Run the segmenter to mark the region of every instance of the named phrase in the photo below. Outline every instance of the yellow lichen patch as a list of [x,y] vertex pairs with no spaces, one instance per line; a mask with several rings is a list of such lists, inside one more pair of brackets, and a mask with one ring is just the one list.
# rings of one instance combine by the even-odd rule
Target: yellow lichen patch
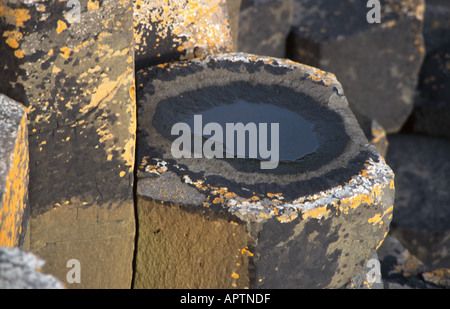
[[61,69],[59,68],[55,65],[52,67],[52,74],[55,75],[59,73],[60,71],[61,73]]
[[386,231],[383,237],[380,241],[378,245],[376,246],[376,250],[380,249],[379,248],[383,243],[386,238],[386,237],[388,233],[387,231]]
[[394,189],[395,185],[394,180],[391,180],[389,188],[392,189]]
[[283,223],[291,222],[298,217],[298,213],[296,212],[287,212],[289,213],[285,213],[277,217],[277,220]]
[[57,29],[56,27],[57,34],[59,34],[67,28],[67,24],[64,22],[60,20],[58,20],[57,23]]
[[[122,156],[126,163],[125,164],[130,167],[130,170],[133,169],[134,165],[134,156],[135,142],[134,138],[130,138],[126,143],[124,147],[124,151],[122,155]],[[165,172],[167,170],[162,170],[164,171],[158,171],[161,173]]]
[[63,58],[68,59],[70,55],[71,51],[71,49],[66,46],[61,48],[60,49],[61,53],[60,54]]
[[237,279],[239,278],[239,275],[237,273],[233,272],[231,276],[232,278]]
[[23,50],[15,50],[14,53],[15,57],[19,58],[20,59],[24,57],[24,53]]
[[[373,187],[371,192],[369,194],[365,193],[355,195],[347,198],[343,198],[340,203],[341,204],[335,207],[342,212],[347,214],[350,209],[354,209],[358,207],[363,204],[372,204],[378,201],[382,197],[383,193],[383,184],[378,184]],[[363,171],[362,175],[363,174],[368,171]]]
[[282,198],[282,193],[267,193],[267,196],[270,198]]
[[146,47],[150,47],[150,42],[146,42],[146,38],[140,29],[153,29],[156,33],[158,38],[165,40],[171,35],[179,53],[184,52],[181,60],[189,59],[209,54],[217,53],[221,51],[231,51],[232,45],[231,35],[226,17],[225,0],[177,0],[173,1],[157,0],[140,0],[135,2],[134,6],[135,12],[134,19],[135,39],[137,51]]
[[326,72],[316,68],[303,64],[297,64],[298,67],[299,65],[299,69],[307,73],[308,73],[308,78],[316,82],[321,82],[325,85],[328,85],[332,84],[337,83],[337,81],[336,76],[332,73]]
[[22,33],[19,32],[15,30],[11,30],[13,31],[4,31],[3,33],[3,37],[7,37],[6,42],[11,48],[17,49],[19,47],[20,43],[18,43],[22,40],[23,36]]
[[373,224],[374,225],[380,222],[381,222],[382,218],[383,217],[379,214],[377,214],[373,217],[368,219],[368,222]]
[[260,211],[259,216],[266,219],[269,219],[273,216],[269,213],[261,212]]
[[238,195],[236,193],[232,192],[228,192],[224,194],[224,197],[228,199],[234,198]]
[[94,0],[89,0],[87,4],[87,7],[89,11],[98,9],[99,7],[99,2]]
[[224,200],[222,198],[216,197],[213,201],[214,204],[220,204],[224,202]]
[[13,9],[9,7],[5,6],[5,1],[0,1],[0,16],[3,17],[6,22],[7,23],[13,25],[17,27],[24,27],[24,22],[28,21],[31,17],[28,10],[26,9]]
[[107,129],[107,125],[106,123],[104,124],[96,130],[98,135],[100,136],[99,141],[100,143],[104,143],[106,140],[110,140],[114,138],[114,135]]
[[374,224],[372,225],[381,224],[382,226],[383,222],[382,220],[389,212],[390,214],[393,210],[393,206],[391,206],[382,214],[377,214],[373,217],[368,219],[368,222]]
[[28,174],[28,159],[27,136],[27,117],[25,114],[21,120],[14,150],[10,170],[6,178],[6,184],[4,188],[0,188],[4,192],[0,203],[0,246],[9,247],[18,246],[18,242],[21,231],[22,216],[26,205]]
[[312,218],[319,219],[325,215],[329,214],[331,210],[327,209],[327,206],[323,206],[321,207],[317,207],[313,209],[304,211],[302,214],[303,219]]
[[90,103],[83,107],[80,111],[83,114],[98,106],[99,103],[104,99],[111,94],[111,92],[115,90],[120,83],[122,79],[128,72],[123,73],[118,79],[113,81],[109,80],[109,78],[105,78],[102,82],[95,90],[94,95],[93,93],[91,99]]
[[384,28],[389,28],[394,27],[397,23],[397,21],[395,20],[390,20],[392,21],[385,22],[381,24],[381,27]]
[[254,254],[247,249],[249,248],[244,248],[241,250],[241,254],[244,255],[246,255],[252,257]]

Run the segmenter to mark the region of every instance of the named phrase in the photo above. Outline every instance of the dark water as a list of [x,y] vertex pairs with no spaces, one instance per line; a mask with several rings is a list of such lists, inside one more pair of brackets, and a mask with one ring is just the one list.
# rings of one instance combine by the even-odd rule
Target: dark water
[[[202,135],[204,141],[208,139],[223,150],[225,157],[254,158],[262,160],[267,159],[267,155],[262,155],[260,146],[271,152],[278,151],[279,162],[292,162],[314,153],[319,146],[314,129],[314,124],[308,121],[297,113],[287,109],[272,104],[258,103],[250,103],[242,99],[237,99],[234,103],[219,105],[195,114],[196,118],[192,117],[187,123],[190,127],[193,135]],[[229,130],[226,124],[231,124],[231,128],[238,123],[245,125],[247,130],[238,129],[239,133]],[[220,132],[205,130],[210,122],[215,124],[208,128],[218,128]],[[230,145],[230,138],[233,138],[234,145]],[[241,143],[245,137],[245,146]],[[246,136],[241,136],[244,131]],[[234,133],[234,138],[229,136]],[[266,145],[260,145],[266,141]],[[278,124],[278,132],[276,126]]]
[[[346,132],[342,117],[314,99],[307,95],[282,86],[255,84],[244,82],[233,82],[228,85],[204,87],[161,100],[157,106],[151,123],[161,135],[172,142],[170,147],[180,145],[179,149],[188,150],[189,154],[183,158],[215,158],[225,161],[236,170],[249,173],[294,174],[316,170],[331,161],[342,153],[350,140]],[[236,124],[242,123],[242,131],[240,144],[237,133],[232,145],[226,133],[227,123],[237,127]],[[171,147],[160,149],[157,155],[161,156],[172,151]],[[262,165],[271,164],[278,161],[277,167],[262,168]],[[183,130],[172,132],[175,126],[183,123]],[[204,151],[210,149],[215,152],[213,156],[206,156]],[[244,129],[249,129],[253,126],[252,139]],[[197,130],[193,120],[201,117]],[[212,130],[212,127],[221,130],[222,135]],[[275,124],[279,125],[279,131],[275,132]],[[272,141],[272,133],[277,133]],[[274,147],[279,142],[276,153]],[[209,164],[210,160],[204,160],[205,164]],[[189,131],[185,138],[184,130]],[[260,126],[265,123],[267,124],[266,128]],[[182,140],[184,144],[176,144]],[[243,134],[245,139],[242,144]]]

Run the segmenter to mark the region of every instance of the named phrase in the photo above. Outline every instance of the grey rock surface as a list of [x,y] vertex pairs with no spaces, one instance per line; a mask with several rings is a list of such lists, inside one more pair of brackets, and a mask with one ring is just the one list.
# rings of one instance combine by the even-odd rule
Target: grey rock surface
[[449,230],[450,224],[450,193],[448,189],[450,185],[450,143],[449,139],[432,137],[416,134],[389,135],[390,147],[385,161],[392,167],[396,176],[395,182],[397,187],[395,202],[394,217],[392,225],[396,227],[410,228],[430,232],[444,232]]
[[38,271],[45,265],[45,261],[30,252],[24,251],[16,247],[14,248],[10,248],[0,247],[0,289],[60,289],[64,288],[63,284],[57,279],[51,275],[45,274]]
[[241,9],[239,16],[239,26],[238,51],[243,52],[252,53],[258,55],[284,58],[286,51],[286,39],[290,29],[292,20],[293,13],[292,0],[242,0]]
[[357,1],[295,0],[293,26],[287,44],[288,58],[334,73],[343,86],[350,105],[357,107],[370,118],[375,120],[389,133],[398,132],[411,114],[414,105],[413,100],[418,78],[418,73],[425,53],[422,34],[424,0],[410,1],[382,1],[381,12],[381,23],[370,24],[366,19],[367,10],[366,1]]

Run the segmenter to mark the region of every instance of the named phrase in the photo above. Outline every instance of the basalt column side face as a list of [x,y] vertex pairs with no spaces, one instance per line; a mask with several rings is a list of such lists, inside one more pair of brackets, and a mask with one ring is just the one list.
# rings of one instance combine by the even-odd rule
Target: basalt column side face
[[[239,53],[217,55],[185,62],[179,62],[148,68],[137,72],[138,125],[137,162],[137,208],[138,228],[134,288],[336,288],[345,286],[366,264],[386,236],[392,215],[394,192],[393,174],[373,145],[369,144],[349,107],[341,86],[333,75],[308,66],[285,60]],[[240,123],[242,127],[236,126],[235,138],[246,136],[246,140],[233,144],[226,129]],[[279,149],[278,164],[273,164],[275,151],[270,159],[265,151],[270,150]]]
[[228,17],[228,9],[226,0],[174,0],[170,1],[158,0],[133,0],[134,12],[135,51],[136,61],[136,69],[168,62],[189,59],[196,57],[232,51],[233,44]]
[[[358,1],[294,0],[294,12],[293,25],[288,41],[288,58],[335,74],[344,87],[350,106],[354,106],[371,119],[375,119],[388,133],[398,132],[411,114],[414,106],[413,101],[418,79],[418,75],[425,52],[422,31],[425,0],[391,0],[381,1],[379,8],[367,7],[367,1]],[[369,23],[379,9],[380,23]]]
[[[118,287],[129,288],[131,283],[134,236],[133,176],[136,121],[134,75],[133,21],[131,1],[80,1],[74,5],[66,1],[4,1],[0,2],[1,17],[0,58],[0,90],[12,98],[23,103],[28,110],[30,162],[30,177],[29,196],[31,212],[30,250],[46,261],[45,272],[53,275],[65,283],[68,288],[109,288]],[[77,258],[82,268],[81,283],[72,284],[66,283],[67,261]]]
[[22,105],[1,94],[0,95],[0,246],[7,247],[16,247],[22,244],[29,216],[28,197],[28,147],[27,116],[26,112]]

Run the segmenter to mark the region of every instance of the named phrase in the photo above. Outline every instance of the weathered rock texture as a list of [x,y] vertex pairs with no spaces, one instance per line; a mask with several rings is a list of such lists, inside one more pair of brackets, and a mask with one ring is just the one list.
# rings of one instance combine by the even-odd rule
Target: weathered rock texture
[[421,274],[425,272],[427,268],[418,258],[409,251],[393,236],[389,235],[385,240],[378,250],[378,254],[381,261],[382,269],[382,276],[385,289],[408,288],[426,288],[428,287],[426,282],[421,279]]
[[446,289],[450,288],[450,268],[437,268],[426,264],[409,250],[394,236],[388,235],[384,242],[380,247],[378,252],[381,262],[381,268],[384,288],[389,289]]
[[450,193],[448,189],[450,182],[448,175],[450,174],[450,143],[448,139],[411,134],[390,135],[390,146],[386,160],[395,172],[397,192],[395,202],[394,218],[393,223],[397,228],[412,228],[430,233],[437,233],[449,230],[450,222]]
[[[418,86],[419,94],[417,98],[414,113],[412,117],[413,129],[415,132],[428,134],[434,136],[450,138],[450,47],[450,43],[432,52],[428,53],[424,61],[419,77],[419,84]],[[448,15],[450,18],[450,11]]]
[[0,247],[0,289],[59,289],[64,288],[63,284],[53,276],[39,272],[45,264],[45,262],[30,252],[24,251],[18,248],[8,248]]
[[223,0],[178,0],[172,1],[156,0],[134,0],[134,19],[136,70],[151,65],[155,65],[178,60],[184,60],[216,53],[232,51],[233,44],[228,17],[227,1]]
[[30,179],[29,196],[31,211],[30,250],[48,262],[44,270],[65,281],[67,271],[66,262],[74,257],[81,262],[83,282],[76,287],[104,288],[129,287],[131,283],[134,240],[133,176],[136,120],[135,111],[133,30],[133,8],[129,1],[81,1],[77,16],[77,6],[64,1],[15,1],[1,0],[0,5],[1,18],[0,63],[0,91],[25,105],[28,110],[30,162]]
[[423,31],[425,45],[427,53],[436,51],[441,47],[448,44],[448,35],[450,31],[450,3],[445,0],[426,0],[425,13]]
[[0,94],[0,246],[7,247],[20,246],[23,242],[29,217],[28,196],[28,146],[27,115],[23,106],[19,103],[12,100],[4,95]]
[[286,39],[291,27],[293,12],[292,0],[242,0],[241,9],[239,17],[238,51],[260,55],[284,58],[286,49]]
[[346,286],[345,288],[350,289],[383,289],[384,287],[382,279],[380,262],[376,253],[367,263],[358,274],[355,275]]
[[416,134],[399,134],[390,136],[390,146],[386,159],[396,174],[396,193],[394,215],[391,227],[391,232],[406,248],[426,265],[426,271],[433,272],[440,269],[450,268],[450,195],[448,191],[450,184],[449,178],[450,168],[450,143],[448,139]]
[[334,73],[344,89],[351,106],[355,106],[368,117],[377,121],[389,133],[399,131],[413,110],[413,100],[419,72],[425,51],[422,34],[424,0],[381,1],[381,24],[367,22],[366,17],[370,9],[366,7],[367,1],[358,1],[294,0],[294,10],[293,27],[288,40],[287,56],[291,59]]
[[383,157],[386,156],[389,144],[388,138],[385,130],[375,119],[371,119],[365,115],[363,113],[359,112],[357,108],[353,107],[352,110],[359,124],[370,144],[374,145],[378,151]]
[[[366,265],[386,237],[393,210],[394,188],[393,173],[373,146],[369,144],[349,107],[341,86],[333,75],[311,67],[285,60],[241,54],[229,54],[147,68],[137,72],[138,122],[138,155],[137,207],[138,229],[134,288],[321,288],[342,287]],[[275,170],[263,170],[247,159],[175,159],[171,153],[171,145],[174,138],[171,134],[172,125],[211,108],[232,103],[238,99],[270,104],[290,110],[293,114],[300,115],[315,124],[315,135],[320,143],[315,153],[291,164],[281,162]]]

